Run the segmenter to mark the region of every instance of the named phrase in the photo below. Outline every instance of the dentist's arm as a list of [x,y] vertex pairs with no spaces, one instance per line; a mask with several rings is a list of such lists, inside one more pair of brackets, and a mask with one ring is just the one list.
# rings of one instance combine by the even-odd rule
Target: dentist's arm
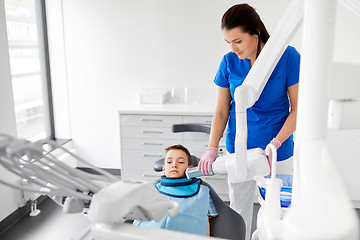
[[296,127],[297,104],[298,100],[298,83],[290,87],[288,87],[288,94],[291,108],[290,113],[287,118],[278,134],[277,133],[276,139],[277,139],[282,143],[295,131]]
[[[298,83],[290,87],[288,87],[288,94],[290,102],[291,109],[289,114],[287,118],[279,132],[276,136],[270,143],[272,144],[278,149],[285,140],[295,131],[296,127],[297,106],[298,98]],[[272,157],[271,152],[268,158],[268,159],[270,167],[270,171],[271,173],[272,165]],[[263,151],[263,154],[265,154],[265,151]]]
[[211,129],[209,143],[205,153],[202,157],[199,163],[199,168],[201,172],[207,174],[211,172],[211,164],[216,160],[218,151],[217,150],[219,142],[222,136],[226,126],[229,115],[231,99],[230,88],[225,88],[219,87],[218,92],[217,103],[213,119]]

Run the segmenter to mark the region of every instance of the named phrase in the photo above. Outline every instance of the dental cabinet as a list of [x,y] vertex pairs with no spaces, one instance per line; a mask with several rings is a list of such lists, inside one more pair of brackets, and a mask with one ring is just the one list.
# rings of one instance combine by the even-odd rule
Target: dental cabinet
[[[200,158],[205,152],[209,139],[209,135],[204,133],[193,132],[173,133],[172,128],[173,124],[191,123],[206,124],[211,125],[214,107],[207,104],[139,104],[137,105],[123,107],[119,112],[120,132],[121,166],[121,176],[122,180],[139,180],[152,182],[160,178],[162,172],[155,172],[153,167],[155,162],[159,159],[164,157],[166,147],[177,144],[181,144],[188,148],[191,154]],[[227,182],[227,176],[207,176],[201,178],[212,186],[224,201],[229,201]],[[219,153],[225,153],[225,135],[219,143]]]

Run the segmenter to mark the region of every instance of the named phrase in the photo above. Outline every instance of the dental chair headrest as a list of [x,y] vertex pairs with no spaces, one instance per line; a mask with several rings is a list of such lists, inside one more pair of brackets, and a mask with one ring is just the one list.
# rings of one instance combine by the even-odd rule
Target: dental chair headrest
[[[162,158],[158,160],[154,163],[154,170],[157,172],[161,172],[162,170],[162,168],[164,164],[164,158]],[[198,166],[198,164],[200,160],[199,158],[193,155],[191,155],[191,162],[193,166],[194,167]]]

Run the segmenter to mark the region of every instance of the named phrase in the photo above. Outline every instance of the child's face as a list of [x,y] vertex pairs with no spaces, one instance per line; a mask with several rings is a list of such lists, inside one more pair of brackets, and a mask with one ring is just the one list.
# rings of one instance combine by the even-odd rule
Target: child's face
[[188,162],[188,158],[185,152],[181,150],[177,149],[171,149],[173,150],[169,150],[166,154],[163,168],[163,172],[165,176],[170,178],[181,177],[185,176],[185,172],[188,167],[189,167]]

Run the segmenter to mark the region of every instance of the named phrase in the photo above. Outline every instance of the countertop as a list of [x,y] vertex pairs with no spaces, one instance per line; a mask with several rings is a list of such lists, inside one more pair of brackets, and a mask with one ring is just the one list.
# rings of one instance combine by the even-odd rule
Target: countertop
[[140,114],[173,115],[213,115],[215,110],[215,103],[190,103],[186,104],[182,103],[167,103],[163,104],[130,104],[119,107],[119,114]]

